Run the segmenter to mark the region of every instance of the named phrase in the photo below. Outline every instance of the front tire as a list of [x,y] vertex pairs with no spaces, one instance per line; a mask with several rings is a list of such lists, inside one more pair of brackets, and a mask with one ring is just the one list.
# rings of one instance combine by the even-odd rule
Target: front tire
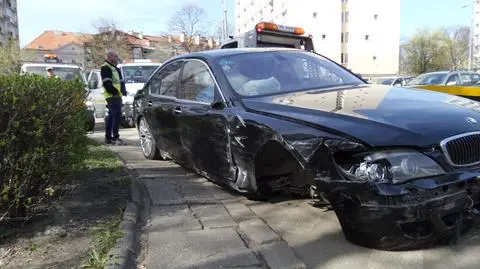
[[157,144],[148,125],[148,124],[145,119],[146,118],[141,118],[138,128],[138,130],[142,152],[145,158],[152,160],[161,160],[163,159],[158,148],[157,149]]

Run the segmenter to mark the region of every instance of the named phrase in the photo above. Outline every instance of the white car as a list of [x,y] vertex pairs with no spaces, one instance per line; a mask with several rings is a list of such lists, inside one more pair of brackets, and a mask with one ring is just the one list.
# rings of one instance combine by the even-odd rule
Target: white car
[[[59,79],[64,80],[73,80],[77,78],[81,80],[85,84],[85,88],[87,91],[87,82],[83,68],[79,65],[71,64],[51,63],[24,63],[21,67],[20,74],[34,74],[46,77],[48,77],[47,68],[51,67],[54,73]],[[93,131],[95,124],[95,120],[94,116],[95,112],[94,99],[94,95],[90,91],[85,102],[87,109],[87,131]]]
[[400,76],[396,77],[381,77],[371,78],[369,82],[371,84],[385,85],[396,86],[404,86],[414,77],[408,76]]
[[[116,65],[121,71],[123,79],[124,79],[127,92],[127,96],[123,96],[123,108],[122,115],[123,113],[122,126],[128,128],[134,127],[135,123],[133,119],[133,113],[132,109],[134,96],[139,89],[142,89],[145,83],[157,68],[161,66],[161,63],[153,63],[149,60],[137,60],[132,63],[127,63]],[[95,115],[98,117],[106,117],[108,113],[103,95],[102,80],[101,81],[100,69],[94,69],[89,73],[88,82],[89,87],[94,92],[95,100],[95,106],[99,112]]]

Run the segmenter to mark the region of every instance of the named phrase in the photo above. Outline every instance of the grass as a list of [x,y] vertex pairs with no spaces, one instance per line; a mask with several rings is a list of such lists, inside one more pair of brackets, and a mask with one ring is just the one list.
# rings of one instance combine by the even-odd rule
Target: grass
[[91,139],[89,139],[88,154],[84,162],[86,169],[91,170],[98,169],[103,170],[107,172],[109,171],[114,172],[120,170],[123,165],[122,161],[120,161],[116,155],[106,147],[98,143]]
[[91,269],[103,269],[109,260],[107,255],[110,249],[114,247],[118,239],[119,239],[124,235],[118,228],[121,218],[122,214],[119,214],[117,217],[105,223],[93,234],[92,239],[93,246],[88,253],[88,256],[84,263],[83,262],[82,268]]
[[[119,224],[122,219],[123,210],[119,210],[121,212],[114,217],[100,225],[92,235],[91,244],[92,245],[84,262],[81,268],[92,269],[103,269],[109,259],[108,253],[116,244],[117,240],[121,238],[124,234],[118,229]],[[118,172],[122,168],[123,164],[114,153],[104,146],[90,139],[88,147],[88,154],[84,162],[86,170],[93,170],[105,172]],[[130,181],[128,176],[125,176],[116,183],[127,188]]]

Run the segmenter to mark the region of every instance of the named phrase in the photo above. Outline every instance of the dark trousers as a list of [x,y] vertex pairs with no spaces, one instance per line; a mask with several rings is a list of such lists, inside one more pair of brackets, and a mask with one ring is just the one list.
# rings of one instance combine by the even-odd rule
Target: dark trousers
[[119,128],[122,117],[122,99],[120,98],[110,98],[105,101],[107,101],[108,111],[108,115],[106,125],[106,131],[105,138],[108,140],[114,140],[119,138]]

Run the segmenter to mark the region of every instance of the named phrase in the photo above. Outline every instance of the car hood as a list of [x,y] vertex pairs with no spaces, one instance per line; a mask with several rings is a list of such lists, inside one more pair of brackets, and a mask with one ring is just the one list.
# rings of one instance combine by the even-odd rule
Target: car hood
[[337,88],[305,91],[273,96],[243,99],[242,101],[248,110],[293,121],[301,121],[343,136],[358,140],[371,146],[405,146],[428,147],[437,146],[444,138],[467,132],[480,131],[480,103],[457,96],[419,89],[374,85],[359,85],[361,86],[341,87]]
[[143,88],[144,84],[145,83],[126,83],[125,85],[126,89],[129,94],[134,94],[139,90]]

